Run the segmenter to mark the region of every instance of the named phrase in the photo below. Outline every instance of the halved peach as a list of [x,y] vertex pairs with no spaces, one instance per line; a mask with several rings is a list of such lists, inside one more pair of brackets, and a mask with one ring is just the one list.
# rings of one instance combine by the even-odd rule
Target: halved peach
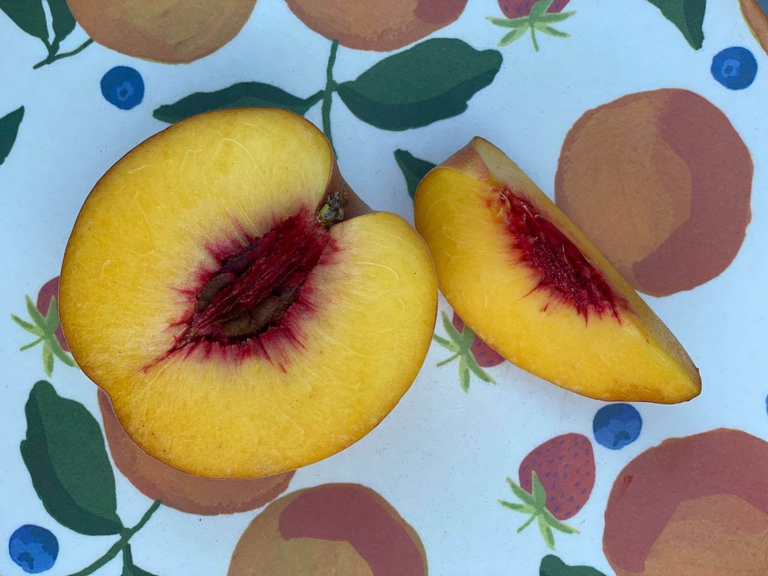
[[487,141],[478,138],[428,174],[418,186],[415,201],[415,225],[430,247],[436,266],[439,286],[449,303],[484,342],[522,368],[573,392],[604,400],[645,401],[672,403],[690,399],[700,393],[700,380],[697,369],[675,337],[628,284],[575,226],[508,157]]
[[60,284],[61,322],[73,355],[86,374],[108,393],[118,419],[137,446],[161,461],[184,472],[205,477],[246,478],[279,474],[328,456],[360,439],[384,418],[414,381],[428,349],[436,315],[436,282],[431,258],[423,241],[403,219],[388,213],[373,213],[354,195],[338,173],[329,142],[310,122],[289,112],[272,109],[238,109],[203,114],[178,123],[126,154],[97,184],[83,206],[66,249]]

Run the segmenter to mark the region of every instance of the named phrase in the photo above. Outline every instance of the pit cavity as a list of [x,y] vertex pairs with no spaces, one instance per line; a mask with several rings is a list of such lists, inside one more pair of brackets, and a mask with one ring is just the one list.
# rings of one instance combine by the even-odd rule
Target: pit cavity
[[616,295],[604,277],[574,243],[521,193],[501,187],[494,196],[494,202],[498,203],[513,241],[513,247],[520,260],[528,265],[535,275],[537,282],[534,290],[545,290],[557,301],[571,306],[587,321],[590,315],[604,316],[608,314],[620,322],[620,310],[628,307],[626,300]]
[[322,260],[333,248],[333,240],[329,231],[332,225],[343,220],[347,197],[341,193],[332,193],[315,213],[305,208],[277,224],[263,236],[250,240],[246,246],[235,251],[231,250],[217,257],[218,269],[206,272],[200,281],[201,287],[193,291],[184,291],[190,298],[193,309],[180,324],[184,327],[168,355],[181,350],[190,351],[202,344],[206,350],[234,348],[239,356],[250,351],[267,353],[262,339],[273,329],[285,328],[291,309],[299,304],[309,276]]

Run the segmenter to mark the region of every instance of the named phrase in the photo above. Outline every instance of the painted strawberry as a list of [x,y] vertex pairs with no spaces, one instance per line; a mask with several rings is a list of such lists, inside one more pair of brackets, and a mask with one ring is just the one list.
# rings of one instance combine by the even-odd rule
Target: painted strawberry
[[536,36],[537,32],[556,37],[564,38],[570,35],[553,27],[552,24],[563,22],[572,16],[576,12],[561,12],[569,2],[568,0],[499,0],[499,5],[506,18],[489,17],[488,20],[497,25],[511,30],[499,41],[499,46],[506,46],[523,37],[526,33],[530,32],[535,51],[539,50],[538,41]]
[[474,374],[481,380],[488,383],[495,384],[494,379],[480,367],[493,367],[503,362],[504,358],[499,355],[484,342],[454,313],[452,323],[448,318],[446,314],[441,312],[442,323],[449,339],[441,337],[436,334],[432,336],[436,342],[453,353],[453,355],[437,364],[438,368],[458,359],[459,376],[461,386],[464,391],[468,393],[470,382],[470,374]]
[[[480,367],[486,368],[490,367],[494,367],[504,362],[505,358],[500,355],[481,339],[476,334],[470,349],[470,350],[475,359]],[[466,327],[462,319],[454,312],[452,320],[453,325],[461,334],[466,330],[471,332],[470,328]]]
[[519,468],[519,485],[510,478],[506,480],[521,503],[515,503],[501,500],[500,504],[517,512],[529,514],[530,518],[518,529],[518,534],[537,519],[540,531],[547,545],[553,549],[555,544],[553,529],[568,534],[575,534],[579,531],[561,522],[576,515],[589,499],[595,480],[595,462],[591,442],[585,435],[571,433],[552,438],[536,448],[525,457]]
[[42,343],[42,356],[45,373],[50,377],[53,372],[55,357],[68,366],[76,366],[71,356],[59,322],[57,298],[59,283],[59,277],[55,277],[43,285],[40,290],[35,304],[30,297],[26,295],[26,306],[31,322],[23,320],[19,317],[12,314],[13,321],[25,330],[35,336],[35,340],[21,347],[22,352]]
[[[36,307],[41,314],[45,315],[48,313],[51,303],[58,298],[59,284],[60,278],[57,276],[44,284],[39,291],[36,303]],[[61,326],[59,325],[55,333],[56,338],[64,352],[69,352],[69,347],[65,339]],[[57,302],[53,302],[55,306]]]

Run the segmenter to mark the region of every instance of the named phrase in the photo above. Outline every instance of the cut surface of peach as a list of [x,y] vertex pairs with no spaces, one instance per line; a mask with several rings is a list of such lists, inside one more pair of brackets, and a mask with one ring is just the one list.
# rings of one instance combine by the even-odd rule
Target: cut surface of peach
[[310,122],[289,112],[270,109],[241,109],[207,113],[174,125],[130,151],[97,183],[80,212],[65,253],[60,286],[61,321],[72,353],[86,374],[109,394],[118,419],[135,443],[150,455],[179,470],[203,477],[248,478],[285,472],[334,454],[364,436],[391,411],[416,377],[428,349],[435,320],[437,293],[434,269],[425,243],[403,219],[390,213],[372,213],[340,178],[328,141]]
[[698,371],[684,349],[664,324],[589,241],[516,164],[489,142],[476,137],[463,149],[428,174],[418,186],[415,201],[415,224],[430,248],[436,267],[439,286],[449,303],[482,340],[518,366],[557,385],[586,396],[609,401],[644,401],[673,404],[698,396],[701,386]]

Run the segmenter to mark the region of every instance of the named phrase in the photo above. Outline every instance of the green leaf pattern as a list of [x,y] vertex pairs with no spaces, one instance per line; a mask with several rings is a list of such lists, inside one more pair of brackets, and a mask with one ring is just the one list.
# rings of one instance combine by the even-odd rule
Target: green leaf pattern
[[71,356],[63,350],[56,335],[59,325],[58,305],[55,296],[51,300],[45,318],[41,314],[30,297],[26,295],[26,307],[28,315],[32,319],[32,323],[26,321],[15,315],[11,315],[12,320],[24,330],[37,337],[35,340],[21,347],[21,351],[27,350],[43,342],[42,353],[43,365],[45,373],[48,377],[52,376],[54,368],[54,356],[67,366],[74,367],[75,363]]
[[23,106],[0,118],[0,165],[2,165],[10,153],[16,140],[19,128],[24,115],[24,108]]
[[547,497],[546,491],[535,471],[532,471],[532,492],[528,493],[519,485],[510,478],[507,478],[507,482],[513,493],[523,504],[500,500],[499,503],[506,508],[522,514],[528,514],[529,518],[516,530],[519,534],[536,520],[540,532],[545,542],[550,549],[555,549],[554,529],[565,534],[578,534],[578,530],[558,520],[546,507]]
[[436,334],[433,335],[433,340],[441,346],[454,354],[440,362],[436,366],[441,367],[459,358],[458,366],[460,385],[465,392],[469,391],[472,373],[482,381],[491,384],[495,384],[493,378],[478,365],[471,350],[472,345],[476,337],[474,333],[468,326],[464,325],[461,332],[456,329],[445,312],[441,312],[441,320],[443,328],[449,337],[448,339]]
[[88,535],[100,535],[119,534],[123,527],[116,511],[115,479],[98,422],[82,404],[60,397],[48,381],[40,381],[34,385],[26,405],[27,433],[20,447],[22,456],[36,491],[48,513],[61,524],[77,532]]
[[465,111],[473,95],[490,84],[501,67],[502,55],[494,50],[478,51],[459,39],[444,38],[427,40],[404,51],[385,58],[361,74],[357,79],[339,84],[337,89],[340,97],[354,115],[365,122],[382,129],[398,131],[429,125],[436,121],[458,115]]
[[659,9],[666,19],[676,26],[690,46],[697,50],[701,48],[704,40],[703,28],[703,22],[706,9],[706,0],[647,0],[653,5]]

